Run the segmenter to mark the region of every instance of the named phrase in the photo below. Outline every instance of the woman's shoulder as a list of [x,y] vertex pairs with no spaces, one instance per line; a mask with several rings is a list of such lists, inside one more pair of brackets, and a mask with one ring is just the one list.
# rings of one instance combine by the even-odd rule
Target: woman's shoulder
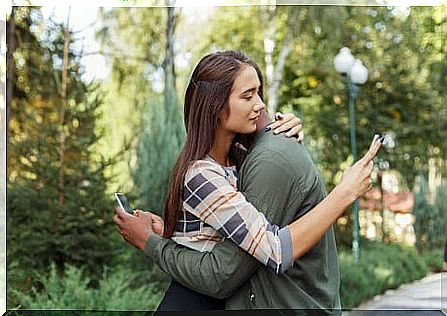
[[200,175],[204,176],[212,174],[222,175],[223,176],[224,175],[224,171],[221,166],[217,163],[209,159],[206,158],[202,159],[193,161],[188,169],[188,170],[185,177],[185,182],[186,182],[200,174]]

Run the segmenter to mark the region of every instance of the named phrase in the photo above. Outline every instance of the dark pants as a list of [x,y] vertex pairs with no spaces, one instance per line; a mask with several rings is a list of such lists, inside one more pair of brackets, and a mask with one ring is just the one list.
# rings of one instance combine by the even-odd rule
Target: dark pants
[[188,311],[211,310],[225,310],[225,300],[220,300],[194,291],[182,285],[174,280],[173,279],[164,297],[157,310],[158,311]]

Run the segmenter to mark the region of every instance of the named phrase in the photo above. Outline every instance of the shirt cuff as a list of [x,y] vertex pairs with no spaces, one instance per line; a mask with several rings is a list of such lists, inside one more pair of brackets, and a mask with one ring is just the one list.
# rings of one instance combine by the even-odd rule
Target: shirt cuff
[[163,238],[160,236],[156,234],[151,234],[153,235],[150,235],[145,244],[144,251],[146,256],[151,258],[153,255],[156,247],[159,241],[161,241]]
[[279,272],[283,273],[293,266],[293,248],[291,236],[289,226],[287,226],[279,230],[278,236],[280,240],[281,244],[282,262],[280,270],[282,270]]

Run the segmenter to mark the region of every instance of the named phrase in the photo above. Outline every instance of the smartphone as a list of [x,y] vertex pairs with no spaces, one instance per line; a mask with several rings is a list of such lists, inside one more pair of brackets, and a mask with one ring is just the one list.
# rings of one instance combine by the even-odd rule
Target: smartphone
[[129,203],[127,198],[124,193],[116,192],[114,194],[117,201],[120,207],[130,214],[134,215],[133,214],[133,210]]
[[371,143],[370,148],[372,148],[375,143],[381,136],[380,134],[375,134]]

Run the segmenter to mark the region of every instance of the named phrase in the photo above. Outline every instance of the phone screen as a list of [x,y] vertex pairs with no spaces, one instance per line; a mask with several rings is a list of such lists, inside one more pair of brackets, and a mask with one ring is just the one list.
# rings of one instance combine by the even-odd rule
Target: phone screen
[[133,210],[128,201],[127,197],[122,193],[115,193],[115,198],[116,198],[118,203],[122,209],[123,209],[127,212],[131,214],[133,214]]

